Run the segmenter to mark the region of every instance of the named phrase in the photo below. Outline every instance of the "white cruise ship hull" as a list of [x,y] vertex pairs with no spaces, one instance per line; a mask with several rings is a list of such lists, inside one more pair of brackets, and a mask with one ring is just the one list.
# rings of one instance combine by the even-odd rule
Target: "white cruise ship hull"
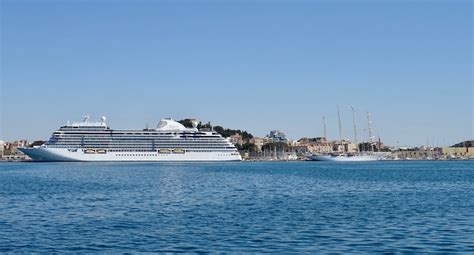
[[22,152],[28,156],[34,161],[40,161],[53,162],[57,161],[68,162],[78,161],[87,162],[94,162],[98,161],[107,162],[120,161],[125,162],[129,161],[140,162],[179,161],[241,161],[242,159],[238,152],[196,152],[174,153],[158,153],[158,151],[152,152],[112,152],[87,154],[83,150],[79,149],[56,148],[38,147],[32,148],[17,148]]
[[362,155],[346,156],[342,156],[322,155],[312,155],[309,157],[311,160],[318,161],[325,161],[346,162],[358,162],[371,161],[375,161],[382,160],[382,158],[378,155],[373,154],[371,155]]

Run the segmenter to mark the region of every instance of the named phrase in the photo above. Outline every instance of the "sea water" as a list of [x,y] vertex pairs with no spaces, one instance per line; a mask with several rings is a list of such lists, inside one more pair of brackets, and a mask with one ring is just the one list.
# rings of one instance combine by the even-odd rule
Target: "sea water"
[[305,162],[173,163],[0,163],[0,252],[253,252],[474,252],[474,161],[428,162],[402,161],[361,163]]

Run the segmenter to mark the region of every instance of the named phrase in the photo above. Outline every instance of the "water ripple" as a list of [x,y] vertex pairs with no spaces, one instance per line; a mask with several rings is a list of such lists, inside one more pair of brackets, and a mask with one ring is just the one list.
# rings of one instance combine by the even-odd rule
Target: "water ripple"
[[409,253],[428,252],[446,253],[463,252],[474,252],[474,166],[472,162],[393,162],[341,164],[306,162],[293,163],[161,164],[117,164],[47,163],[43,164],[13,163],[0,163],[0,252],[69,252],[80,253],[111,252],[255,252],[259,253],[282,252],[313,252],[334,253],[361,252],[382,253],[405,252]]

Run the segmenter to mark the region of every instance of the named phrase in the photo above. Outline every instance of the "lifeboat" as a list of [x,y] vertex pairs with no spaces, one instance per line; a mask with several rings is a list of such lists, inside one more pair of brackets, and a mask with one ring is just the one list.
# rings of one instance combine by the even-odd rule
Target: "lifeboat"
[[162,154],[170,154],[171,152],[171,150],[167,149],[159,149],[158,152]]
[[184,154],[185,152],[185,150],[180,148],[176,149],[175,150],[174,148],[173,153],[178,154]]
[[84,152],[86,154],[94,154],[95,152],[95,150],[93,149],[85,149]]

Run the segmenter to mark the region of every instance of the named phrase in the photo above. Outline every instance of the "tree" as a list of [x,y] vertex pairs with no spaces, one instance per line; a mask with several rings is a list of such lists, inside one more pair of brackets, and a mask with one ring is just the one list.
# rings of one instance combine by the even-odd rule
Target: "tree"
[[244,143],[243,145],[237,144],[235,145],[238,150],[241,151],[255,152],[258,151],[258,147],[254,144],[250,143]]
[[256,145],[252,143],[245,143],[243,147],[244,147],[244,150],[246,150],[250,152],[257,152],[258,150],[258,149],[257,145]]
[[[221,126],[213,126],[209,123],[203,125],[200,121],[197,126],[198,129],[211,129],[211,126],[212,127],[214,131],[220,134],[224,137],[226,138],[236,134],[240,134],[241,135],[243,140],[247,141],[253,138],[253,136],[251,133],[237,129],[228,129]],[[192,123],[190,119],[182,119],[184,120],[179,120],[178,122],[189,128],[192,127]]]
[[28,146],[31,147],[38,146],[42,145],[47,141],[38,140],[33,142]]
[[184,119],[182,120],[181,120],[176,121],[180,123],[187,128],[193,128],[192,120],[190,119]]
[[450,147],[474,147],[474,140],[469,140],[459,143],[456,144]]

